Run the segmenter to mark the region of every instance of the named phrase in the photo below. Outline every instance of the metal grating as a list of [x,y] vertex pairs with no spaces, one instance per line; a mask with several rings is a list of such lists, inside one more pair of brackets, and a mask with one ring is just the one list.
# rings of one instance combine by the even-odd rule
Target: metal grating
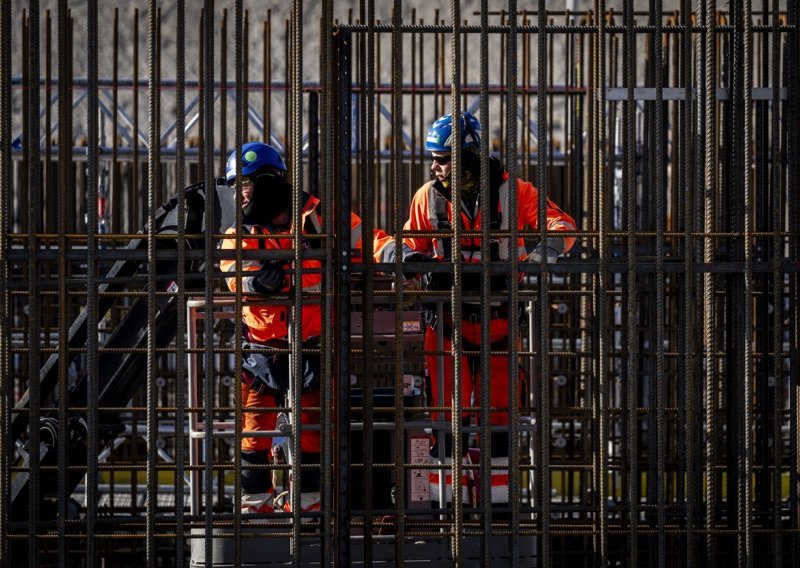
[[[706,566],[800,566],[798,481],[799,325],[798,203],[800,7],[797,2],[588,2],[566,11],[510,1],[498,9],[484,0],[437,6],[411,2],[264,6],[239,0],[196,3],[144,1],[118,9],[103,2],[0,2],[0,562],[31,565],[325,565]],[[461,283],[467,274],[509,275],[510,291],[499,297],[482,288],[482,321],[488,321],[492,300],[526,307],[524,319],[511,319],[509,358],[523,367],[527,382],[510,381],[511,415],[511,504],[493,508],[488,496],[490,414],[488,399],[473,400],[468,425],[456,419],[431,423],[430,413],[461,407],[433,408],[425,395],[424,346],[413,316],[427,303],[460,322],[462,293],[402,289],[399,264],[338,261],[349,248],[349,211],[362,215],[365,236],[378,226],[401,240],[412,194],[429,176],[423,135],[435,117],[467,109],[481,116],[486,153],[501,157],[511,176],[529,180],[577,220],[576,246],[556,264],[493,262],[474,267],[451,261],[436,268]],[[293,185],[321,197],[325,224],[320,248],[283,251],[283,261],[317,256],[323,263],[323,294],[270,297],[298,314],[305,302],[322,303],[322,452],[318,463],[278,462],[265,466],[284,482],[304,469],[319,469],[323,480],[322,509],[245,519],[238,514],[241,462],[241,308],[252,300],[226,291],[218,267],[221,233],[237,219],[236,202],[216,180],[230,150],[253,138],[268,140],[285,153]],[[453,432],[454,451],[481,448],[484,458],[466,468],[483,497],[468,503],[415,503],[417,473],[444,469],[415,450],[432,429]],[[299,459],[299,413],[270,407],[264,412],[286,412],[284,450]],[[494,348],[485,341],[474,351],[457,339],[453,349],[485,362]],[[553,232],[513,229],[532,246]],[[295,335],[289,347],[297,366],[302,345]],[[404,374],[422,391],[406,396]],[[301,406],[297,381],[288,408]],[[300,484],[285,486],[296,502]],[[299,220],[299,193],[291,212]]]

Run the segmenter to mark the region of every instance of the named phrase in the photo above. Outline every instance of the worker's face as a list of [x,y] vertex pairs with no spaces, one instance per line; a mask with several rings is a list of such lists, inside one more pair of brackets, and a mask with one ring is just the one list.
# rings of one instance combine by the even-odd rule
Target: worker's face
[[436,152],[432,154],[431,174],[441,182],[445,181],[450,177],[451,167],[451,154],[443,152]]

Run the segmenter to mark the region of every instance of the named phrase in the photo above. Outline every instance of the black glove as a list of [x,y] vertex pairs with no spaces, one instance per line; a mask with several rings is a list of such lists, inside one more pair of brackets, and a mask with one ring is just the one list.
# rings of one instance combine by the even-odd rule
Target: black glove
[[542,258],[546,256],[546,263],[556,263],[558,258],[563,252],[565,247],[565,242],[563,238],[559,237],[548,237],[548,244],[545,251],[545,243],[540,241],[528,257],[528,261],[536,263],[540,262]]
[[[414,251],[415,252],[410,252],[404,255],[403,260],[404,263],[419,262],[433,262],[436,260],[422,252]],[[419,271],[408,270],[410,271],[404,271],[404,277],[409,280],[416,277],[419,273]]]
[[266,260],[262,262],[259,270],[253,278],[253,289],[260,294],[267,294],[282,290],[285,278],[285,272],[283,266],[279,261],[271,260]]

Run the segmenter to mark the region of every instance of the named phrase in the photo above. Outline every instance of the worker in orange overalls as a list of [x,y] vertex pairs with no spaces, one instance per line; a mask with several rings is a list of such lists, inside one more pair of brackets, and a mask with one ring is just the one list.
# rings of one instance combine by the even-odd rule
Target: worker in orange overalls
[[[291,221],[292,186],[285,181],[287,168],[279,153],[263,142],[251,142],[242,146],[241,192],[243,210],[242,249],[293,250]],[[283,406],[291,381],[288,354],[257,353],[252,350],[273,348],[288,349],[289,306],[266,303],[243,306],[242,313],[244,321],[242,391],[243,408]],[[302,305],[302,386],[301,403],[303,408],[320,406],[320,354],[306,351],[320,347],[321,305],[317,302]],[[247,259],[242,262],[241,290],[250,298],[277,293],[286,293],[296,288],[291,278],[292,270],[284,261]],[[271,474],[267,469],[242,469],[242,492],[241,513],[266,513],[274,510],[274,492]],[[303,468],[300,475],[302,512],[320,509],[320,470],[313,468]],[[272,440],[268,437],[244,437],[241,442],[243,466],[268,464]],[[310,194],[302,193],[302,235],[321,235],[323,226],[320,210],[320,200]],[[321,260],[305,259],[302,264],[303,272],[301,286],[303,293],[321,293],[322,265]],[[275,430],[277,418],[276,412],[243,412],[243,431]],[[320,431],[303,430],[301,437],[301,463],[320,463]],[[351,214],[351,245],[353,260],[359,261],[361,248],[361,220],[356,214]],[[220,269],[229,275],[225,281],[232,292],[236,290],[237,282],[235,259],[221,259]],[[226,180],[229,185],[236,184],[237,156],[234,150],[227,161]],[[319,411],[301,411],[301,424],[319,424]],[[305,239],[302,246],[317,249],[323,245],[321,239]],[[228,238],[222,241],[222,250],[236,249],[236,239]],[[247,235],[270,235],[270,238],[247,238]],[[227,229],[226,234],[236,234],[236,226]]]
[[[426,137],[426,148],[431,154],[431,180],[414,193],[404,231],[450,230],[453,222],[453,206],[451,198],[451,161],[453,146],[452,118],[449,113],[433,123]],[[538,192],[532,184],[520,179],[512,181],[498,159],[491,157],[489,163],[491,230],[508,231],[514,222],[520,231],[526,227],[538,230]],[[482,225],[480,195],[480,123],[470,112],[463,112],[461,119],[461,136],[455,147],[461,151],[461,202],[458,206],[462,231],[480,230]],[[462,304],[463,321],[460,330],[454,330],[449,306],[445,306],[443,322],[437,322],[433,310],[428,310],[425,349],[429,354],[437,351],[437,326],[442,325],[444,336],[444,352],[450,351],[453,333],[461,333],[463,350],[480,350],[482,306],[465,300]],[[402,254],[403,262],[451,261],[451,239],[427,237],[404,238]],[[518,317],[518,309],[497,301],[490,306],[490,341],[492,351],[508,351],[509,318]],[[491,355],[490,399],[492,407],[509,408],[508,391],[509,364],[507,355]],[[551,263],[571,248],[575,238],[548,236],[546,248],[542,242],[529,255],[522,239],[518,240],[515,249],[519,259],[539,262],[543,256]],[[480,399],[480,364],[478,356],[464,356],[462,360],[462,406],[478,406]],[[449,405],[452,397],[452,356],[443,356],[444,400],[440,400],[437,383],[439,355],[426,355],[426,365],[432,384],[432,405]],[[548,231],[570,231],[576,229],[574,220],[548,199],[546,217]],[[492,433],[492,465],[507,465],[511,445],[506,432]],[[508,503],[508,469],[492,469],[492,503]],[[481,263],[481,238],[469,236],[461,239],[461,255],[464,263]],[[501,261],[508,258],[508,239],[492,239],[490,260]],[[435,273],[429,275],[429,288],[448,291],[451,286],[451,274]],[[480,292],[480,274],[464,273],[462,281],[462,292]],[[376,254],[379,262],[394,262],[396,254],[394,241],[389,241]],[[491,290],[493,294],[508,290],[506,275],[492,275]],[[432,501],[441,501],[438,471],[432,470],[430,476]],[[491,414],[492,425],[508,426],[509,416],[507,411],[496,411]],[[509,219],[508,195],[516,190],[518,207],[516,219]],[[452,488],[449,473],[445,501],[452,501]],[[449,434],[445,437],[446,455],[451,459],[451,441]],[[437,457],[440,440],[436,439],[430,455]],[[465,483],[462,498],[466,501],[467,492]]]

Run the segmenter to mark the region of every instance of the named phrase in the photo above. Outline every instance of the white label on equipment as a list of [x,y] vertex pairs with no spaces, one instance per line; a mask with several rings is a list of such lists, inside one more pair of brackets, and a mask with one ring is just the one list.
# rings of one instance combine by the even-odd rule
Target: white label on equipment
[[[427,470],[421,469],[410,469],[411,481],[411,501],[430,501],[430,491]],[[430,460],[429,450],[430,440],[428,437],[410,437],[410,460],[411,464],[428,464]]]
[[403,321],[403,333],[416,333],[420,332],[421,328],[419,320],[414,320],[410,321]]
[[404,396],[412,396],[414,393],[414,375],[408,374],[403,374],[403,386]]

